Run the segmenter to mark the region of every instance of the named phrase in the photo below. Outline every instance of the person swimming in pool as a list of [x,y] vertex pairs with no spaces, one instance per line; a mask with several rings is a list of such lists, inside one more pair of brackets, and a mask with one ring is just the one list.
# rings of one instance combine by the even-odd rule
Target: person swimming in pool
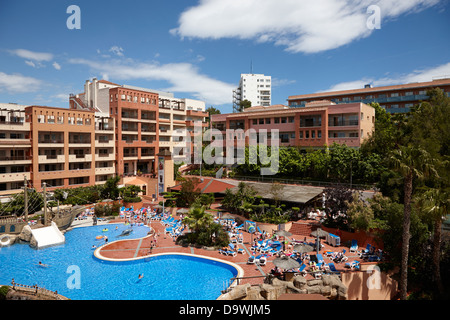
[[144,276],[144,274],[139,274],[138,279],[139,280],[141,280]]
[[40,261],[39,260],[38,266],[44,267],[48,267],[48,265],[44,264]]

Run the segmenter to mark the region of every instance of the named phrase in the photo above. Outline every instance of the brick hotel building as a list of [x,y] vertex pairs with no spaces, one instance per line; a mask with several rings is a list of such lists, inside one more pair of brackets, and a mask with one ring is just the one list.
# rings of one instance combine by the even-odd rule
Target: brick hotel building
[[85,82],[83,93],[69,96],[69,108],[59,108],[43,106],[29,106],[0,103],[0,196],[5,196],[21,192],[26,178],[29,186],[41,190],[43,181],[48,185],[48,189],[86,186],[104,183],[109,178],[115,175],[121,176],[156,173],[156,155],[163,150],[173,151],[174,146],[185,146],[185,141],[173,141],[173,134],[187,132],[192,135],[196,121],[206,128],[205,102],[196,100],[176,98],[170,93],[112,83],[95,79]]
[[305,149],[310,148],[322,148],[334,143],[345,144],[351,147],[360,147],[363,140],[367,138],[374,129],[375,115],[375,108],[362,103],[354,103],[339,105],[325,100],[308,103],[304,108],[293,108],[283,105],[277,105],[266,107],[259,106],[247,108],[244,112],[227,114],[211,115],[211,127],[220,130],[225,134],[226,129],[241,129],[245,132],[251,128],[257,132],[262,129],[266,129],[269,135],[271,129],[279,129],[279,145],[297,147]]
[[335,91],[289,96],[287,100],[290,107],[300,108],[311,102],[323,100],[329,100],[337,104],[359,103],[359,102],[367,104],[374,102],[378,102],[387,112],[394,113],[400,113],[407,112],[413,106],[418,104],[422,101],[428,101],[427,90],[434,88],[441,88],[450,97],[450,78],[444,79],[438,79],[427,82],[418,82],[398,85],[374,87],[368,84],[363,88],[351,90]]

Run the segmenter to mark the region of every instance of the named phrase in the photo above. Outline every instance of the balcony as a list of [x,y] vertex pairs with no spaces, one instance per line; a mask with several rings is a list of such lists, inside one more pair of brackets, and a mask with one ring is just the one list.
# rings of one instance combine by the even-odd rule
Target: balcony
[[107,167],[95,168],[95,174],[97,175],[114,174],[115,172],[115,168],[114,166],[112,167]]
[[38,158],[39,163],[64,163],[65,161],[65,155],[39,155]]
[[103,153],[99,154],[95,154],[95,159],[98,161],[114,161],[115,159],[115,154],[112,152],[107,154]]
[[357,126],[359,125],[359,121],[357,120],[344,120],[342,121],[329,121],[329,127],[336,127],[353,126]]
[[91,162],[92,160],[92,154],[69,154],[69,162]]
[[194,127],[196,124],[197,126],[200,125],[202,127],[208,127],[208,123],[207,122],[203,122],[199,120],[187,120],[186,122],[186,126],[190,127]]
[[15,165],[26,164],[30,164],[32,160],[32,157],[28,156],[8,156],[10,157],[4,156],[0,156],[0,164],[3,165]]
[[30,124],[29,122],[25,122],[7,121],[0,121],[0,130],[13,131],[30,131]]
[[209,115],[208,113],[204,111],[194,110],[187,110],[187,116],[204,117],[208,117]]
[[19,181],[24,181],[24,177],[28,178],[27,179],[27,180],[31,180],[31,173],[29,172],[22,172],[18,173],[1,173],[0,176],[0,181],[14,182]]

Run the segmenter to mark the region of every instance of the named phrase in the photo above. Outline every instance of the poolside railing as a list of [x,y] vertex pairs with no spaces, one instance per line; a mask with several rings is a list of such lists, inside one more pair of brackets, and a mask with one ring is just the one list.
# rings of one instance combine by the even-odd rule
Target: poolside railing
[[32,286],[23,284],[19,284],[14,281],[14,279],[12,279],[11,283],[13,290],[25,292],[24,293],[30,294],[30,293],[36,296],[42,295],[43,296],[54,298],[57,300],[65,300],[56,292],[58,291],[53,291],[37,286],[36,284]]

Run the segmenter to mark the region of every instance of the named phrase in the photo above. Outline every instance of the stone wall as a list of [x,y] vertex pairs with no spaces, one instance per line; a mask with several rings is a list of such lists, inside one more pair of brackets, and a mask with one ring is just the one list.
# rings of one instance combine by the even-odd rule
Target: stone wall
[[220,296],[217,300],[277,300],[281,295],[294,293],[295,294],[320,294],[329,299],[343,300],[347,300],[347,288],[340,280],[338,276],[332,275],[323,275],[321,279],[316,279],[306,280],[303,276],[299,275],[293,278],[292,281],[283,281],[276,278],[271,278],[265,283],[254,286],[247,284],[235,286],[232,290]]

